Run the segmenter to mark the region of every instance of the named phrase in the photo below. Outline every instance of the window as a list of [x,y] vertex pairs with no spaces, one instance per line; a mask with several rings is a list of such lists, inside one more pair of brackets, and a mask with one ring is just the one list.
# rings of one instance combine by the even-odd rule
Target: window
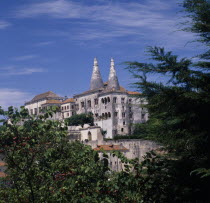
[[114,114],[116,118],[118,116],[118,112],[116,112]]
[[84,102],[81,102],[81,108],[84,108]]
[[72,111],[72,116],[75,115],[74,111],[73,113]]
[[121,103],[124,104],[125,102],[125,98],[121,98]]
[[145,118],[145,114],[141,114],[141,119],[144,120]]
[[125,109],[125,107],[123,105],[122,108],[123,112]]
[[88,100],[87,104],[88,102],[88,107],[91,108],[91,100]]
[[129,103],[132,103],[132,99],[129,99]]
[[109,117],[108,116],[107,112],[106,114],[105,112],[105,118]]
[[124,128],[121,128],[121,132],[125,131],[124,130]]
[[122,117],[125,118],[125,112],[122,112]]
[[67,109],[69,109],[69,105],[68,104]]
[[40,114],[42,110],[40,106],[39,108],[39,112]]
[[113,99],[113,103],[117,103],[117,97],[114,97]]
[[88,133],[88,140],[91,141],[92,141],[92,135],[90,131]]
[[108,96],[107,101],[110,102],[110,98]]
[[125,125],[125,121],[123,121],[123,125]]
[[98,99],[94,99],[95,106],[96,105],[98,105]]
[[35,108],[34,111],[35,115],[37,115],[37,108]]
[[66,111],[66,106],[64,107],[65,109]]
[[33,114],[33,109],[32,110],[31,108],[30,113]]
[[96,119],[98,117],[98,113],[96,113],[95,115]]
[[67,117],[69,117],[69,113],[67,113]]
[[130,119],[134,116],[133,115],[131,112],[129,115]]
[[71,108],[74,109],[74,105],[72,105]]
[[111,117],[111,113],[109,111],[108,113],[108,117]]
[[65,108],[62,107],[61,109],[63,110]]

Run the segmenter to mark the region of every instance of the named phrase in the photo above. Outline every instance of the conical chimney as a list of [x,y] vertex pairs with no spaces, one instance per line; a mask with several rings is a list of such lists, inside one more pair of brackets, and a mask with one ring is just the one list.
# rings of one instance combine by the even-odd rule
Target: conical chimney
[[115,59],[111,58],[110,71],[108,81],[107,88],[111,90],[119,90],[120,88],[118,80],[116,73],[116,71],[114,65],[114,60]]
[[100,72],[98,65],[97,59],[95,58],[94,57],[94,62],[92,76],[91,78],[90,89],[91,90],[99,88],[102,88],[104,86],[102,78]]

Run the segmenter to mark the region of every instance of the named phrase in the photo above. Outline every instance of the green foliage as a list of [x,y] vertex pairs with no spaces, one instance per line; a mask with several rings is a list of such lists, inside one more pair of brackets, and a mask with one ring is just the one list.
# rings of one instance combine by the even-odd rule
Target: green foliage
[[92,126],[94,125],[94,119],[92,113],[87,113],[89,114],[78,114],[74,115],[69,118],[65,119],[65,123],[66,122],[68,126],[76,126],[81,125],[83,127],[84,124],[88,124]]
[[[8,165],[6,180],[11,182],[11,187],[0,187],[0,202],[98,202],[102,203],[117,202],[210,202],[209,194],[210,178],[209,174],[210,156],[210,126],[208,120],[210,113],[210,61],[210,52],[208,48],[210,31],[209,22],[210,15],[209,2],[202,0],[185,0],[183,4],[184,9],[192,20],[187,30],[198,34],[202,43],[207,46],[207,51],[199,56],[201,60],[195,64],[189,59],[179,57],[158,47],[149,47],[148,51],[154,63],[129,62],[129,69],[139,81],[134,84],[143,92],[142,97],[146,98],[149,103],[147,107],[151,118],[147,123],[136,126],[135,134],[161,142],[165,146],[165,150],[159,154],[152,152],[148,153],[141,164],[136,160],[128,160],[119,152],[111,152],[111,155],[119,157],[124,165],[124,171],[116,173],[111,173],[108,168],[108,154],[103,154],[101,162],[97,153],[88,146],[85,146],[78,142],[69,143],[66,139],[67,135],[66,126],[57,121],[47,120],[52,115],[54,110],[47,112],[43,115],[37,116],[30,116],[24,107],[19,111],[11,107],[6,111],[0,108],[0,115],[4,116],[3,124],[0,128],[0,147]],[[87,123],[93,123],[93,117],[86,115],[77,115],[71,119],[67,119],[67,125],[83,125]],[[152,82],[147,79],[150,74],[164,75],[165,81],[161,83]]]
[[200,169],[197,169],[191,172],[191,174],[196,173],[196,174],[201,176],[201,178],[204,178],[210,176],[210,169],[202,168],[198,168]]
[[184,7],[184,11],[188,13],[187,17],[189,17],[192,21],[191,20],[190,24],[188,20],[185,24],[185,28],[184,30],[195,33],[200,37],[200,41],[208,44],[210,39],[209,31],[210,27],[210,5],[208,0],[184,0],[183,4],[181,5]]
[[[170,173],[169,181],[174,179],[173,187],[177,189],[177,194],[180,194],[178,201],[210,201],[209,194],[206,189],[210,187],[210,179],[207,175],[205,179],[201,178],[195,173],[190,173],[193,171],[204,173],[197,168],[209,168],[210,164],[210,126],[208,121],[210,113],[210,62],[208,61],[210,58],[209,44],[210,38],[210,2],[203,0],[185,0],[182,5],[192,21],[185,24],[188,28],[184,29],[191,32],[197,33],[199,37],[199,42],[203,43],[207,50],[203,55],[197,56],[201,60],[195,63],[190,59],[184,58],[180,58],[170,52],[166,52],[164,48],[154,47],[149,47],[148,52],[153,63],[128,62],[128,68],[133,75],[138,80],[135,84],[138,89],[143,93],[141,96],[147,99],[148,103],[147,107],[150,117],[149,121],[145,124],[139,124],[136,129],[136,133],[148,139],[149,138],[163,144],[171,157],[172,161],[164,159],[164,163],[161,167]],[[168,191],[152,191],[158,195],[165,195],[165,199],[161,202],[170,201],[169,197],[175,195]],[[151,74],[155,74],[165,79],[159,83],[147,80]],[[158,175],[147,172],[147,175],[151,182],[158,179]],[[153,167],[159,167],[159,162],[155,161]],[[148,187],[143,192],[149,192]],[[180,193],[179,188],[182,188],[183,193]],[[180,168],[179,164],[183,166]]]
[[[10,107],[7,112],[3,112],[6,117],[5,123],[2,127],[3,129],[0,133],[0,148],[5,157],[5,161],[8,168],[6,172],[8,174],[7,179],[12,183],[12,187],[8,188],[0,187],[0,202],[7,202],[80,202],[101,202],[106,201],[107,197],[99,195],[101,188],[106,191],[106,184],[108,177],[107,173],[108,169],[98,158],[98,154],[89,147],[77,142],[73,142],[69,143],[67,139],[67,128],[57,121],[53,121],[46,118],[54,112],[47,112],[46,114],[35,117],[28,115],[27,110],[23,108],[19,111]],[[10,124],[6,120],[10,120]]]
[[111,173],[108,167],[108,154],[103,152],[100,160],[97,152],[92,150],[89,146],[84,145],[79,142],[69,142],[67,139],[67,127],[58,121],[49,120],[48,118],[53,112],[47,111],[44,115],[30,116],[26,109],[22,108],[21,111],[10,107],[8,111],[1,112],[5,117],[4,124],[0,133],[0,145],[1,153],[5,156],[4,160],[7,164],[7,168],[6,172],[8,176],[1,181],[10,183],[8,188],[5,184],[0,185],[0,202],[93,202],[116,203],[120,202],[124,203],[131,202],[141,202],[141,194],[136,186],[135,175],[132,170],[133,164],[138,165],[137,160],[129,160],[123,156],[121,152],[111,152],[111,156],[118,156],[124,164],[124,171],[117,173]]

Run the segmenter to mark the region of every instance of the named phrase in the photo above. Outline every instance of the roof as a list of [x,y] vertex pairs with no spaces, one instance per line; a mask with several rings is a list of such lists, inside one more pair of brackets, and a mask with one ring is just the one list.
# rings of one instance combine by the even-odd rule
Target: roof
[[6,177],[7,176],[4,172],[0,172],[0,177]]
[[74,97],[80,96],[81,95],[90,94],[91,93],[102,92],[104,88],[99,88],[97,89],[89,90],[79,94],[74,95]]
[[82,93],[76,95],[73,97],[77,97],[77,96],[89,94],[99,92],[103,94],[103,93],[120,92],[125,93],[129,92],[123,87],[121,85],[119,90],[111,89],[107,89],[107,82],[104,83],[104,88],[100,88],[86,91]]
[[140,95],[142,93],[137,92],[129,91],[126,92],[130,95]]
[[67,99],[66,100],[62,102],[62,104],[74,102],[76,101],[72,98],[69,98]]
[[93,149],[96,151],[104,150],[105,151],[114,151],[112,150],[119,151],[127,151],[128,149],[121,145],[97,145],[97,147]]
[[5,166],[7,164],[4,162],[0,161],[0,167]]
[[62,98],[60,97],[56,94],[51,91],[49,91],[44,93],[43,93],[35,96],[31,101],[31,102],[43,99],[48,98]]

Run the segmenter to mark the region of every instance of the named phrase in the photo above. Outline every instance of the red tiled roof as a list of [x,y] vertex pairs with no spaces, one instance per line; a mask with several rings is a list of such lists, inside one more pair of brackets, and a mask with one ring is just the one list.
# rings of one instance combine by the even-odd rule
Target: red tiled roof
[[72,98],[68,98],[70,99],[67,99],[61,103],[64,103],[62,104],[74,102],[76,101]]
[[0,177],[6,177],[7,176],[4,172],[0,172]]
[[120,150],[124,151],[129,150],[123,146],[119,145],[97,145],[97,147],[93,149],[96,151],[104,150],[105,151],[111,151],[115,150],[118,151],[122,151]]
[[0,161],[0,167],[3,166],[7,165],[6,164],[5,162]]
[[127,91],[128,94],[133,95],[140,95],[142,93],[130,91]]

